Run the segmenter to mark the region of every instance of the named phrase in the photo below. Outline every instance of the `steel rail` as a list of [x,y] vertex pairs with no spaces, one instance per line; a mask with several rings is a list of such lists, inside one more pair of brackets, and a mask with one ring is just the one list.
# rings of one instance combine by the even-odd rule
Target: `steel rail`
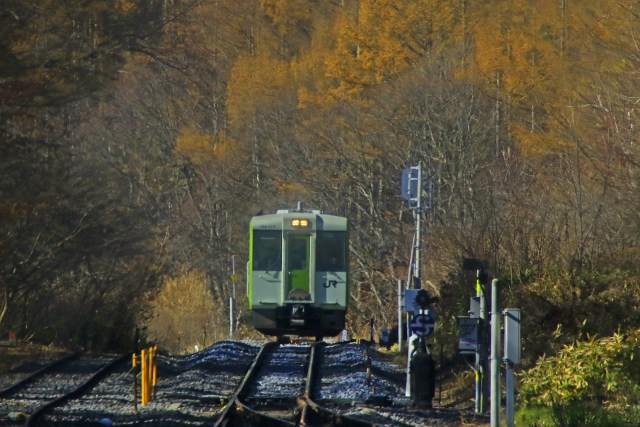
[[313,391],[318,374],[319,364],[319,349],[327,343],[321,342],[315,343],[311,348],[305,381],[305,388],[303,396],[298,396],[297,405],[301,408],[297,423],[273,417],[255,410],[243,402],[247,397],[250,384],[254,381],[256,376],[264,361],[266,354],[272,351],[279,344],[273,341],[264,345],[259,352],[244,378],[215,422],[214,427],[234,426],[233,417],[240,416],[256,425],[283,426],[289,427],[296,426],[326,425],[333,426],[358,427],[370,427],[374,424],[335,412],[321,406],[313,400]]
[[[238,412],[242,413],[243,417],[248,419],[260,425],[291,427],[295,427],[297,423],[294,423],[274,417],[268,415],[255,410],[242,401],[247,397],[249,389],[249,385],[253,382],[264,360],[264,356],[262,357],[260,366],[254,369],[250,378],[247,382],[243,384],[237,396],[236,403]],[[277,342],[268,349],[272,351],[281,345]]]
[[319,349],[326,344],[323,342],[318,342],[312,346],[306,381],[305,391],[303,399],[304,403],[300,419],[300,426],[313,425],[324,425],[354,427],[370,427],[376,424],[374,424],[345,415],[337,413],[322,406],[315,402],[313,398],[313,390],[317,379],[318,369]]
[[110,371],[117,364],[129,359],[130,355],[128,354],[123,354],[112,360],[103,366],[84,382],[68,393],[48,402],[41,406],[29,416],[25,424],[25,427],[32,427],[44,413],[44,412],[69,400],[81,394],[96,383]]
[[247,371],[241,383],[236,389],[215,422],[214,427],[228,426],[236,412],[240,411],[244,411],[250,414],[256,413],[255,412],[240,402],[239,397],[245,395],[248,390],[249,386],[254,379],[266,356],[266,354],[270,352],[279,345],[277,342],[268,342],[262,346],[251,365]]
[[11,385],[0,391],[0,398],[3,398],[11,394],[20,388],[25,386],[40,377],[44,374],[53,369],[80,356],[83,353],[79,352],[75,352],[65,356],[50,363],[44,366],[30,374],[26,377],[19,381]]

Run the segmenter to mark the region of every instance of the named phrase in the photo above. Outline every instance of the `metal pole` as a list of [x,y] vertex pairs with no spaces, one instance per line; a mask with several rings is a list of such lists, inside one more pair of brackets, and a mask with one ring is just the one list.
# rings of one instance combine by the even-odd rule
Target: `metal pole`
[[[410,260],[409,267],[407,271],[407,276],[406,289],[410,289],[413,288],[413,283],[414,265],[416,246],[416,236],[415,231],[412,239],[412,243]],[[406,328],[403,328],[408,340],[410,336],[410,320],[412,316],[407,311],[403,317],[406,322]]]
[[515,400],[514,391],[515,387],[514,370],[514,364],[508,361],[506,363],[506,417],[507,427],[513,427],[515,420]]
[[486,399],[487,395],[486,390],[486,377],[487,371],[486,367],[487,351],[487,335],[488,313],[487,302],[485,296],[486,289],[482,283],[480,277],[483,272],[482,270],[477,270],[476,285],[476,295],[479,299],[480,305],[480,311],[479,344],[476,353],[475,390],[475,412],[478,414],[485,412]]
[[413,289],[421,289],[422,257],[422,211],[423,207],[422,198],[422,164],[420,161],[417,168],[418,172],[417,183],[417,208],[415,212],[417,216],[416,221],[416,240],[415,251],[414,278]]
[[483,299],[479,277],[479,271],[478,269],[476,279],[476,295],[480,300],[480,309],[479,318],[480,316],[479,340],[478,347],[475,353],[475,413],[478,414],[482,413],[482,389],[481,372],[482,360],[481,356],[482,352],[482,341],[483,337],[482,331],[483,319]]
[[499,283],[497,279],[493,279],[492,283],[491,320],[491,396],[490,398],[491,402],[490,421],[491,427],[500,427],[500,398],[501,394],[500,383],[500,326],[499,295]]
[[402,308],[403,310],[402,304],[403,282],[399,278],[398,283],[398,325],[397,329],[398,335],[398,352],[402,352],[403,339],[402,338],[403,327],[402,316]]
[[[422,167],[422,163],[419,161],[417,168],[417,201],[415,213],[416,217],[416,226],[414,252],[415,250],[414,263],[414,268],[413,283],[408,286],[417,289],[421,289],[422,253]],[[407,375],[406,380],[406,390],[405,395],[409,397],[413,396],[414,391],[411,387],[410,370],[410,364],[413,351],[419,338],[410,336],[410,331],[407,332],[408,338]],[[410,329],[408,323],[407,328]]]
[[236,292],[236,286],[235,263],[235,255],[232,255],[232,273],[231,277],[232,285],[232,294],[230,298],[229,305],[229,335],[230,339],[234,339],[234,315]]
[[229,338],[233,340],[233,297],[230,297],[229,300]]

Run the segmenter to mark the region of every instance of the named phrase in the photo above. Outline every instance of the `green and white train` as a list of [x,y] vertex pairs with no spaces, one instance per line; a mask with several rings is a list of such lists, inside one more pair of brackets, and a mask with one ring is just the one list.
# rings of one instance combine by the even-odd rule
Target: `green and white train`
[[348,222],[346,218],[303,209],[300,202],[296,210],[280,210],[275,214],[254,216],[250,223],[250,245],[247,278],[247,290],[254,328],[263,334],[281,337],[285,335],[315,336],[317,340],[338,334],[344,328],[348,297],[349,274],[348,239]]

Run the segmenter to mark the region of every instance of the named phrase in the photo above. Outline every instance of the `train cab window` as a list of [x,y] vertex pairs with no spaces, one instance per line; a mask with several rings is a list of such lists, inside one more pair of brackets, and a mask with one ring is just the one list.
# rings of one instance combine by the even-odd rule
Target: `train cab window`
[[316,271],[346,271],[346,233],[338,231],[323,231],[317,233],[316,248]]
[[280,271],[282,268],[282,260],[281,256],[282,248],[282,231],[277,231],[253,230],[253,270],[262,271]]
[[290,238],[289,241],[289,270],[307,270],[307,248],[308,238],[301,237],[303,238]]

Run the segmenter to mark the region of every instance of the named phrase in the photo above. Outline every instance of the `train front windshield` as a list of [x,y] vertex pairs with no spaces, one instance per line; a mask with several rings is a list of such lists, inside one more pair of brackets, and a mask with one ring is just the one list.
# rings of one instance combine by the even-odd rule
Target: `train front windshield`
[[341,231],[320,231],[317,233],[316,248],[316,271],[346,271],[346,233]]
[[282,250],[282,231],[274,231],[254,230],[253,235],[253,270],[260,271],[280,271],[282,267],[282,260],[281,256]]

